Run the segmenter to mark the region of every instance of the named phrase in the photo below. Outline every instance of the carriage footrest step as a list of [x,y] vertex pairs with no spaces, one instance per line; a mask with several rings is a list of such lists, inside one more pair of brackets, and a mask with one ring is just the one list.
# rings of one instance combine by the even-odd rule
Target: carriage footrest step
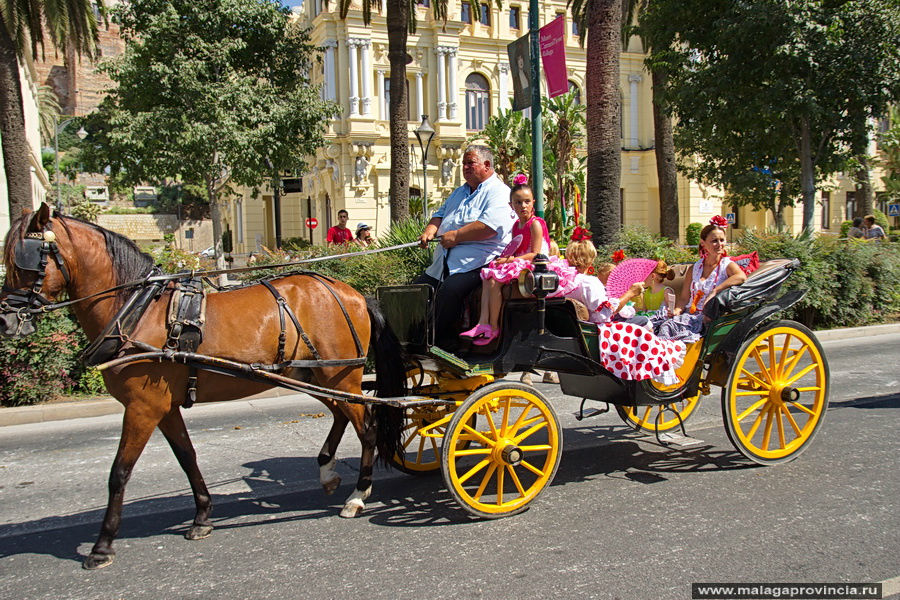
[[692,437],[670,432],[663,432],[658,435],[658,437],[661,441],[667,444],[682,447],[688,447],[698,445],[703,443],[703,440]]

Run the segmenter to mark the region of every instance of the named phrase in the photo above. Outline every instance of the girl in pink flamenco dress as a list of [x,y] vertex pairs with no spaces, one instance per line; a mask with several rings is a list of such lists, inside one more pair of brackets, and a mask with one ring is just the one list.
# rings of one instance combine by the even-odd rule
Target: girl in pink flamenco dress
[[[515,177],[510,197],[510,204],[518,218],[512,229],[513,241],[520,239],[511,256],[501,256],[482,269],[480,275],[483,282],[480,317],[477,326],[459,335],[472,340],[473,345],[484,346],[498,338],[500,332],[499,321],[502,299],[501,289],[502,285],[516,279],[523,270],[533,270],[532,259],[538,254],[550,254],[550,241],[548,229],[544,220],[534,215],[534,198],[532,190],[527,181],[527,176],[520,174]],[[571,269],[560,260],[552,260],[550,267],[559,273]],[[573,278],[574,272],[566,277],[570,280]]]

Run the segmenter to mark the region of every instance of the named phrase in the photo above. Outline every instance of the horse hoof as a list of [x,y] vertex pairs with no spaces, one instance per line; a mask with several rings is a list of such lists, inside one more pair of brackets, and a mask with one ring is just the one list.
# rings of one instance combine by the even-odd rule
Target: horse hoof
[[185,539],[192,540],[200,540],[209,537],[214,527],[210,525],[193,525],[185,535]]
[[326,495],[331,495],[337,490],[341,483],[341,477],[335,477],[327,482],[323,483],[323,488]]
[[90,570],[97,570],[111,565],[114,559],[114,555],[112,554],[107,555],[93,554],[93,553],[84,559],[82,565],[83,569]]
[[362,509],[363,508],[355,504],[345,505],[339,515],[343,518],[354,518],[358,516]]

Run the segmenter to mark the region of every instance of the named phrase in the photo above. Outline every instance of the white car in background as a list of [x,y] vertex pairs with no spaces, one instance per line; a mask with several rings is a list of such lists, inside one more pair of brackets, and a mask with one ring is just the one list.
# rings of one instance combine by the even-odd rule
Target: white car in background
[[215,258],[215,247],[211,246],[199,252],[199,255],[204,258]]

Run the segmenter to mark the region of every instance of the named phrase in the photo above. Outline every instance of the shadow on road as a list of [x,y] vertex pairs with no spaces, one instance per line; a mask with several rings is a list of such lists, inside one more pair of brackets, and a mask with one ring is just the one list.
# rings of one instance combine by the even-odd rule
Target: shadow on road
[[[358,471],[358,458],[348,458],[340,461],[343,483],[334,495],[328,497],[319,489],[308,489],[318,478],[318,466],[314,457],[276,457],[242,464],[250,473],[239,478],[210,483],[214,507],[212,519],[217,530],[272,526],[313,519],[337,518],[344,501],[353,489]],[[582,425],[565,431],[565,449],[553,486],[587,482],[599,485],[598,478],[624,479],[647,484],[665,482],[667,473],[687,473],[750,468],[756,466],[741,458],[736,451],[723,451],[710,445],[663,448],[657,445],[654,437],[637,433],[624,426],[597,425],[593,427]],[[419,476],[409,476],[378,469],[375,475],[373,495],[362,518],[374,524],[391,527],[431,527],[466,524],[476,520],[456,504],[445,488],[439,471]],[[104,511],[98,508],[61,516],[54,516],[0,527],[0,558],[30,554],[53,556],[62,560],[80,561],[97,536]],[[192,522],[194,507],[189,491],[185,489],[127,501],[118,541],[182,535]],[[219,489],[240,479],[251,489],[230,493],[215,493]]]

